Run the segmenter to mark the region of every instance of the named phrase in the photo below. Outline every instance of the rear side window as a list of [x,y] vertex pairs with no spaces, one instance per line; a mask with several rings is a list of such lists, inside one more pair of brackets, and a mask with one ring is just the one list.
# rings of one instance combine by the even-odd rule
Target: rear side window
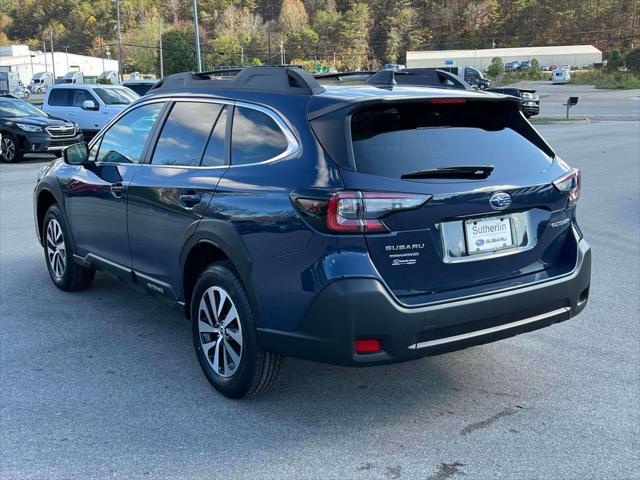
[[72,106],[72,96],[69,94],[73,92],[73,89],[61,88],[56,89],[51,89],[48,100],[48,104],[52,106]]
[[404,174],[425,170],[454,166],[487,165],[495,167],[494,176],[508,177],[522,172],[523,167],[540,172],[547,168],[551,160],[543,151],[509,126],[512,116],[509,111],[518,112],[512,106],[495,103],[430,104],[425,102],[378,106],[361,110],[352,116],[351,135],[355,170],[359,172],[388,177],[400,178]]
[[151,163],[158,165],[198,166],[204,150],[207,140],[222,107],[220,104],[210,103],[178,102],[173,107],[163,127],[156,146]]
[[277,124],[269,115],[254,109],[243,107],[236,107],[234,115],[232,130],[232,143],[231,164],[236,165],[250,164],[262,162],[272,159],[285,151],[288,145],[287,138]]

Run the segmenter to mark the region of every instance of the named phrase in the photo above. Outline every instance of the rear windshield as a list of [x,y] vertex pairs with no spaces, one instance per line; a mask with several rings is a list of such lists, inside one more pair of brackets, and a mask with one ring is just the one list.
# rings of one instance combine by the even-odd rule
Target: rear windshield
[[357,112],[352,116],[351,127],[354,167],[359,172],[382,176],[399,178],[404,174],[424,170],[455,166],[470,166],[487,165],[495,167],[495,173],[503,177],[522,172],[523,166],[541,171],[548,167],[551,158],[527,139],[508,126],[518,111],[505,103],[485,102],[435,105],[426,102],[374,106]]

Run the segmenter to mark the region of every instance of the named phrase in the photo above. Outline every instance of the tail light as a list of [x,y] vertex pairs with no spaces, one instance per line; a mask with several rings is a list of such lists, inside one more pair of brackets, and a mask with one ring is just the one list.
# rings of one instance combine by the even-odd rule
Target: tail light
[[390,231],[383,221],[383,218],[393,213],[418,208],[430,200],[431,195],[350,191],[336,192],[327,199],[295,197],[294,204],[311,222],[316,228],[332,232],[345,233],[381,233]]
[[569,206],[574,205],[579,199],[581,192],[581,171],[578,169],[572,169],[564,175],[553,181],[553,185],[561,192],[568,192]]

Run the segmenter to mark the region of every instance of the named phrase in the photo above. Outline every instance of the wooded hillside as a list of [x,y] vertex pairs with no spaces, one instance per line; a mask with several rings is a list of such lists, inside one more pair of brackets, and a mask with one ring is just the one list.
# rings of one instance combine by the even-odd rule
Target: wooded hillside
[[[640,42],[640,0],[452,0],[199,0],[200,29],[205,66],[280,63],[282,45],[286,63],[334,64],[334,57],[338,68],[376,67],[384,63],[404,63],[404,51],[410,49],[449,49],[564,44],[594,44],[606,52],[616,48],[624,50]],[[116,11],[115,0],[0,0],[0,43],[26,42],[39,49],[52,30],[57,51],[67,46],[70,52],[106,55],[107,47],[112,58],[117,58]],[[154,72],[158,67],[157,39],[159,19],[162,21],[165,68],[167,72],[194,68],[195,62],[192,1],[188,0],[121,0],[121,22],[123,35],[125,71]]]

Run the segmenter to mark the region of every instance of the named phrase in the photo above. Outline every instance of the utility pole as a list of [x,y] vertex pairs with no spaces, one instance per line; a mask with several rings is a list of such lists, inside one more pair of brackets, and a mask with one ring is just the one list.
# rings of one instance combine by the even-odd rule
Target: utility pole
[[241,54],[240,65],[243,66],[244,66],[244,59],[243,48],[241,45]]
[[159,62],[160,74],[160,78],[164,78],[163,57],[162,32],[162,17],[159,16],[158,21],[158,31],[159,53]]
[[102,39],[102,37],[99,37],[100,43],[100,55],[102,63],[102,69],[103,73],[105,71],[104,56],[104,49]]
[[118,59],[119,77],[122,82],[123,79],[123,58],[122,37],[121,33],[120,12],[120,0],[116,0],[117,18],[117,31],[118,37],[119,57]]
[[56,78],[55,63],[55,56],[54,58],[55,52],[53,42],[53,35],[52,30],[53,29],[49,28],[50,38],[50,43],[52,58],[52,67],[54,80]]
[[285,64],[284,53],[284,45],[282,39],[280,42],[280,61],[281,65],[283,65]]
[[[68,50],[68,46],[65,46],[66,61],[67,69],[67,73],[69,70],[69,65]],[[104,72],[104,67],[103,70]]]
[[271,41],[270,30],[268,30],[268,62],[267,60],[268,66],[271,66]]
[[34,75],[33,60],[33,59],[35,55],[30,51],[29,50],[30,55],[30,59],[31,67],[32,79]]
[[202,72],[202,63],[200,45],[199,26],[198,15],[197,0],[193,0],[194,18],[195,36],[196,46],[197,68],[197,72]]
[[[46,47],[46,43],[47,42],[43,41],[43,46],[45,65],[45,72],[48,72],[47,55]],[[54,78],[54,82],[55,84],[55,80]]]

